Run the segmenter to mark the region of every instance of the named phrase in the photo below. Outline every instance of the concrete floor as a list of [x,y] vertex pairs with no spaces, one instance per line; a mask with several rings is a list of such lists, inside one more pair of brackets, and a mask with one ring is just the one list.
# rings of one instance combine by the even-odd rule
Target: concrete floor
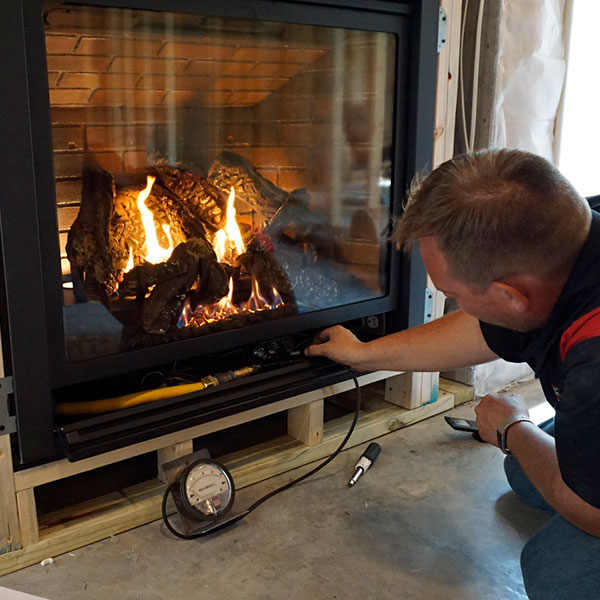
[[[55,600],[119,600],[224,599],[361,600],[408,599],[515,600],[525,598],[518,561],[523,543],[546,521],[546,516],[522,503],[509,489],[503,475],[502,454],[494,447],[474,441],[470,435],[451,430],[440,415],[378,439],[383,449],[374,467],[350,490],[346,483],[365,445],[346,451],[312,478],[266,502],[242,522],[210,539],[185,541],[173,538],[159,521],[55,558],[51,566],[36,565],[0,578],[0,586]],[[308,470],[304,467],[240,491],[235,505],[241,509],[269,491]],[[517,386],[532,406],[542,397],[536,381]],[[445,414],[473,418],[474,402]],[[8,598],[8,593],[0,591],[0,599]]]

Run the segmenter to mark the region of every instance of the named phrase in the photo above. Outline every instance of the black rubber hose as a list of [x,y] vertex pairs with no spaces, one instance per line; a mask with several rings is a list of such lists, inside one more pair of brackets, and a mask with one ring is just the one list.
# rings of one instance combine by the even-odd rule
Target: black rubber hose
[[354,371],[350,370],[350,375],[356,386],[356,407],[352,423],[346,435],[341,443],[335,451],[325,460],[307,473],[267,494],[258,500],[242,513],[236,515],[218,522],[213,527],[209,527],[203,531],[191,534],[186,534],[178,531],[173,527],[169,521],[166,509],[168,497],[171,491],[177,484],[176,482],[169,485],[165,491],[162,502],[162,518],[168,530],[177,537],[188,540],[205,536],[230,525],[242,519],[267,500],[280,493],[288,489],[311,476],[323,468],[328,464],[342,451],[353,432],[359,416],[361,404],[361,396],[360,387]]

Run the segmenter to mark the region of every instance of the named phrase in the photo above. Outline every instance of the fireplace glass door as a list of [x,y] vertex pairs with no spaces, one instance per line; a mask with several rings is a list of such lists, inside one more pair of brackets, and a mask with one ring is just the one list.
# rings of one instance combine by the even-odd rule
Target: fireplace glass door
[[66,349],[68,361],[72,363],[245,327],[386,296],[389,286],[392,151],[397,38],[394,34],[352,29],[164,12],[46,3],[45,30]]

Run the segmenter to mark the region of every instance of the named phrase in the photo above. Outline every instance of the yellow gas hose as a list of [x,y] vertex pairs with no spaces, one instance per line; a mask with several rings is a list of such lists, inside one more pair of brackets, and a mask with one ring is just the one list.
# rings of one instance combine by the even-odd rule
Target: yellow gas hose
[[75,402],[66,402],[58,403],[56,407],[56,414],[63,415],[95,414],[115,411],[146,403],[183,395],[217,385],[221,383],[249,375],[256,371],[256,367],[244,367],[244,368],[213,376],[207,376],[194,383],[179,385],[132,393],[117,397],[99,400]]

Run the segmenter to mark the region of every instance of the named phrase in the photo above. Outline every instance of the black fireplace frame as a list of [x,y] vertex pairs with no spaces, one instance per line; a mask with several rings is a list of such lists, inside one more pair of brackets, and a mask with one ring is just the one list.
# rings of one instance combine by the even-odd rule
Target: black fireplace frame
[[[3,277],[2,345],[6,375],[12,377],[11,411],[15,413],[20,464],[32,464],[56,455],[57,445],[53,391],[71,384],[180,359],[230,348],[232,343],[226,332],[69,365],[65,353],[58,246],[50,116],[41,0],[4,0],[0,55],[4,60],[4,76],[0,82],[1,161],[0,226]],[[439,4],[437,0],[374,1],[362,0],[202,0],[70,0],[76,4],[229,16],[397,33],[408,29],[408,36],[398,36],[399,43],[409,43],[406,72],[399,60],[396,89],[405,82],[408,95],[396,94],[392,210],[398,216],[405,187],[413,174],[431,165],[433,143]],[[392,282],[402,280],[400,289],[393,285],[385,297],[238,329],[235,344],[248,344],[376,314],[393,312],[399,327],[412,326],[424,321],[426,274],[417,251],[405,258],[394,250],[391,261]],[[326,385],[319,379],[314,385]]]

